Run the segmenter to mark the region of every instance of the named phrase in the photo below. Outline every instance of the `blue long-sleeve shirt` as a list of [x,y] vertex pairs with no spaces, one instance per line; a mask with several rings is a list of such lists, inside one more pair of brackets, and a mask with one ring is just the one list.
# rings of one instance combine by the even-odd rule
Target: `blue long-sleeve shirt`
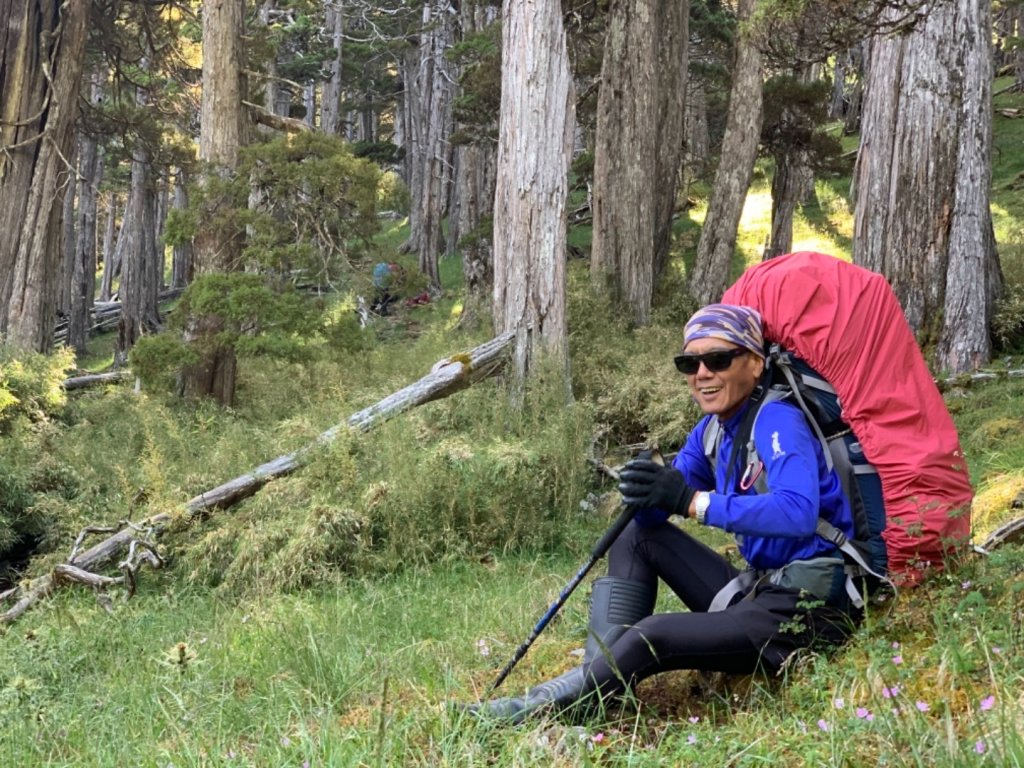
[[784,401],[773,401],[763,405],[757,417],[753,436],[766,481],[768,492],[759,495],[754,487],[742,491],[740,483],[746,467],[736,466],[727,484],[728,464],[734,440],[749,404],[728,420],[721,422],[723,433],[714,467],[704,453],[704,433],[714,416],[707,416],[694,428],[673,463],[692,487],[699,490],[712,491],[704,523],[735,534],[740,552],[750,565],[758,569],[778,568],[794,560],[807,559],[833,552],[835,545],[814,533],[819,517],[824,517],[848,536],[853,537],[852,514],[837,474],[827,466],[820,443],[797,406]]

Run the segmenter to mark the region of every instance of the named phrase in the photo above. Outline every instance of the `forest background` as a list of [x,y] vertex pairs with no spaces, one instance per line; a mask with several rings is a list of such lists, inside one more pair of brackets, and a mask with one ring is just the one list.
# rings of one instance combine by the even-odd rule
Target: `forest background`
[[[0,292],[0,558],[4,563],[0,749],[16,764],[92,765],[677,764],[1019,764],[1022,558],[1013,544],[969,560],[873,614],[854,644],[837,658],[805,657],[779,680],[667,676],[644,686],[639,703],[578,727],[548,719],[511,731],[464,720],[438,704],[479,697],[614,514],[613,484],[594,468],[617,463],[646,443],[673,449],[697,416],[671,366],[681,323],[699,303],[716,299],[745,265],[795,249],[821,250],[883,272],[892,284],[959,425],[976,487],[975,541],[1015,518],[1024,472],[1016,373],[1024,324],[1021,207],[1024,8],[1013,2],[521,2],[169,3],[0,1]],[[326,430],[423,376],[437,360],[462,365],[491,337],[503,340],[503,375],[367,429]],[[582,590],[505,685],[519,688],[568,667],[585,631]],[[225,502],[195,502],[225,482],[290,454],[297,465]],[[111,547],[83,569],[84,531]],[[378,263],[396,264],[385,285],[372,279]],[[379,315],[383,291],[399,299]]]

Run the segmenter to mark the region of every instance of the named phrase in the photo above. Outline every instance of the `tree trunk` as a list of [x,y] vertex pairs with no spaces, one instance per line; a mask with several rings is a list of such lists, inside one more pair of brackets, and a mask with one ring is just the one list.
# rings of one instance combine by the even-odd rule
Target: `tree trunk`
[[654,278],[667,259],[670,242],[672,213],[675,205],[683,139],[683,96],[686,72],[688,3],[656,0],[614,0],[609,11],[598,102],[593,195],[593,235],[591,270],[594,282],[607,288],[615,301],[628,307],[637,326],[649,322]]
[[[772,181],[771,193],[772,205],[769,241],[762,258],[766,260],[792,251],[793,223],[796,208],[814,193],[814,173],[811,166],[808,147],[790,144],[775,154],[775,171]],[[800,65],[794,72],[795,79],[802,84],[810,84],[818,78],[817,65]],[[783,122],[787,121],[788,108],[783,107]]]
[[512,371],[514,392],[521,395],[524,381],[543,352],[568,363],[565,300],[565,252],[567,185],[574,126],[574,96],[560,3],[555,0],[505,0],[503,7],[502,48],[502,81],[494,229],[494,310],[496,333],[516,332]]
[[842,51],[835,55],[833,73],[833,86],[828,115],[830,119],[837,120],[844,118],[847,96],[847,72],[850,59],[850,51]]
[[[183,289],[193,280],[194,271],[193,244],[189,241],[177,244],[173,248],[171,289]],[[189,204],[187,186],[188,181],[185,170],[179,167],[175,175],[173,199],[173,208],[177,210],[186,210]]]
[[87,2],[54,3],[37,0],[0,0],[0,17],[6,21],[0,31],[0,142],[6,149],[0,156],[0,285],[0,334],[13,344],[45,352],[52,345],[56,303],[62,256],[60,248],[62,193],[70,170],[66,160],[73,148],[89,9]]
[[456,76],[455,67],[446,55],[455,40],[456,32],[455,14],[449,0],[432,0],[423,7],[423,23],[420,35],[418,78],[416,82],[421,108],[418,130],[419,189],[413,191],[413,203],[418,209],[417,223],[420,230],[416,239],[419,268],[434,288],[440,287],[439,261],[444,245],[442,225],[451,178],[451,149],[449,140],[453,129],[452,106]]
[[344,26],[343,4],[339,1],[326,5],[325,29],[331,37],[331,43],[335,52],[329,63],[329,76],[323,87],[321,109],[321,131],[329,135],[338,135],[341,125],[342,75],[342,53]]
[[77,230],[76,247],[73,263],[67,343],[81,356],[85,353],[89,334],[89,323],[95,293],[96,281],[97,197],[103,171],[103,157],[99,150],[97,137],[82,133],[80,141]]
[[168,211],[170,182],[169,177],[169,168],[165,167],[156,177],[157,188],[154,199],[154,240],[153,245],[155,257],[157,292],[165,286],[164,277],[166,273],[166,248],[164,242],[165,228]]
[[1013,52],[1014,72],[1014,86],[1016,91],[1024,91],[1024,5],[1019,5],[1013,10],[1016,21],[1015,34],[1018,43]]
[[756,0],[739,0],[738,8],[739,28],[737,35],[737,48],[725,130],[719,164],[688,287],[690,294],[702,304],[719,301],[730,280],[730,269],[734,256],[738,225],[752,176],[763,119],[762,56],[746,27],[755,10]]
[[110,301],[112,296],[113,279],[119,275],[120,267],[116,242],[120,240],[119,231],[115,239],[118,200],[116,193],[111,192],[109,196],[109,203],[107,221],[104,235],[102,252],[103,260],[103,269],[99,297],[100,301]]
[[156,330],[160,323],[158,305],[159,279],[157,275],[158,258],[155,247],[155,195],[151,165],[147,150],[139,144],[132,151],[131,178],[129,196],[121,231],[121,280],[119,292],[121,309],[114,355],[115,366],[127,365],[128,353],[142,335]]
[[855,71],[855,78],[848,90],[848,95],[846,100],[843,132],[846,136],[858,133],[861,129],[862,110],[864,90],[864,83],[868,67],[869,45],[865,42],[861,42],[850,49],[849,70]]
[[403,177],[409,189],[411,198],[409,217],[409,235],[403,247],[404,251],[418,251],[421,231],[419,197],[423,188],[422,174],[423,170],[422,155],[421,125],[425,119],[423,112],[423,100],[417,81],[419,66],[418,50],[410,46],[404,52],[401,65],[404,85],[402,92],[401,123],[404,140]]
[[[213,165],[216,173],[230,174],[237,165],[238,152],[243,140],[243,90],[241,76],[243,13],[245,4],[240,0],[208,0],[203,7],[203,63],[199,158]],[[234,398],[236,358],[233,349],[208,343],[201,346],[209,350],[198,364],[185,370],[182,375],[183,390],[187,393],[211,396],[223,405],[230,406]],[[241,268],[242,233],[202,227],[194,241],[197,272],[230,272]],[[186,340],[215,335],[223,325],[218,318],[191,318],[185,333]]]
[[682,179],[680,185],[680,194],[685,200],[693,180],[703,175],[706,169],[710,153],[710,141],[707,111],[707,101],[704,83],[701,79],[692,77],[688,80],[687,87],[684,120],[684,150],[682,166]]
[[[76,222],[75,218],[77,187],[75,173],[69,173],[65,179],[63,193],[63,207],[61,216],[62,226],[61,244],[62,262],[56,308],[58,317],[67,318],[70,311],[72,284],[76,246]],[[78,167],[81,136],[76,136],[74,152],[68,158],[73,169]]]
[[[464,281],[464,298],[461,320],[469,325],[490,314],[490,302],[493,289],[493,257],[491,232],[485,232],[484,222],[493,214],[497,146],[489,140],[481,140],[475,143],[458,145],[454,150],[454,178],[446,252],[453,253],[461,249]],[[487,28],[497,21],[500,10],[498,5],[478,5],[463,3],[461,7],[461,24],[464,37]]]
[[887,276],[910,324],[924,345],[934,345],[936,366],[956,373],[973,369],[990,358],[988,323],[1001,282],[989,208],[991,109],[990,3],[959,0],[929,9],[906,34],[899,37],[879,36],[872,41],[860,148],[855,172],[856,194],[854,261]]

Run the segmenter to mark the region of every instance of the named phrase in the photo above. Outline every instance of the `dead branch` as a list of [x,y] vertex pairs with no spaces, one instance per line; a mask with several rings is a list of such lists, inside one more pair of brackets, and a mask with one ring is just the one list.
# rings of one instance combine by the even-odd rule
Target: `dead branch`
[[274,130],[295,134],[312,131],[312,127],[300,120],[284,116],[274,114],[258,104],[242,100],[242,104],[246,106],[257,123],[264,125]]
[[119,371],[108,373],[87,375],[69,378],[62,383],[62,387],[67,391],[80,389],[110,383],[115,383],[130,378],[132,374],[127,371]]
[[[185,505],[186,517],[199,518],[215,508],[227,508],[252,495],[270,480],[289,474],[304,464],[316,449],[333,441],[344,430],[366,431],[373,426],[414,407],[448,396],[496,373],[504,366],[515,332],[507,332],[463,354],[458,354],[438,362],[426,376],[351,416],[344,422],[322,433],[312,444],[260,466],[250,472],[195,497]],[[65,582],[83,583],[98,589],[114,585],[126,585],[129,598],[134,591],[138,568],[147,563],[157,569],[165,563],[158,552],[155,540],[172,520],[172,513],[155,514],[138,524],[125,520],[108,527],[92,526],[83,530],[76,539],[67,562],[38,578],[0,594],[0,603],[15,600],[15,604],[0,616],[0,626],[13,623],[34,604],[50,595],[57,586]],[[129,555],[116,566],[123,572],[119,577],[100,576],[96,571],[113,563],[126,548]],[[98,533],[113,533],[104,540],[83,551],[82,546],[86,537]]]
[[1013,520],[1001,526],[989,535],[980,546],[981,550],[986,553],[1006,543],[1014,543],[1024,538],[1024,516]]

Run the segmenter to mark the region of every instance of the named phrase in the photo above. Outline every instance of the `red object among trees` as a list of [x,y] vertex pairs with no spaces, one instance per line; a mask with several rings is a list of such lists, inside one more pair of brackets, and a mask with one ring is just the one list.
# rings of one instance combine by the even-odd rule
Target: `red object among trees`
[[830,382],[838,393],[844,418],[857,436],[867,458],[878,468],[881,477],[887,520],[883,536],[888,550],[890,575],[898,582],[915,583],[928,567],[943,568],[946,555],[967,545],[970,533],[970,510],[973,492],[957,431],[897,300],[884,276],[821,253],[797,252],[750,267],[723,296],[723,302],[754,307],[763,315],[765,339],[776,342],[803,359]]

